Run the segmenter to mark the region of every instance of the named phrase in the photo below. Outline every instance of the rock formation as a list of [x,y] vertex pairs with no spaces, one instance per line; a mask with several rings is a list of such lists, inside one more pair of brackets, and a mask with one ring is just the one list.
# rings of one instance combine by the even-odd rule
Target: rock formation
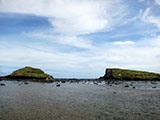
[[53,80],[53,77],[52,76],[45,73],[41,70],[36,68],[28,67],[24,67],[26,68],[22,68],[12,72],[10,75],[4,77],[4,78],[13,79],[31,79],[39,81],[43,81],[48,82]]
[[140,80],[138,81],[143,80],[160,80],[160,74],[156,73],[148,72],[141,71],[131,70],[126,69],[112,68],[108,68],[107,70],[106,68],[105,74],[102,78],[101,76],[100,79],[107,80],[134,80],[132,81],[136,80]]

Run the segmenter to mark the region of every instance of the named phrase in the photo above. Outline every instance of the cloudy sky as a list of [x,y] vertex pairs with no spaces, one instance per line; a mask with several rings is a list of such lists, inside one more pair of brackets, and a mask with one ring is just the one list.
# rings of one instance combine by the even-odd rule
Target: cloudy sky
[[114,67],[156,72],[160,72],[160,0],[0,0],[0,75],[7,75],[13,70],[27,66],[37,67],[54,76],[60,78],[65,77],[90,78],[99,77],[103,75],[106,68]]

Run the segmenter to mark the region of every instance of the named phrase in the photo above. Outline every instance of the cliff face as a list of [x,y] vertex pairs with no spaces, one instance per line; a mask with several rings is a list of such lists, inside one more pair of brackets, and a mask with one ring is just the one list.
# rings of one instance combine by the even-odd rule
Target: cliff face
[[110,68],[106,69],[105,75],[99,79],[109,80],[107,79],[122,80],[160,80],[160,74],[156,73],[147,72],[139,71],[131,70],[123,69],[113,68]]
[[41,70],[36,68],[28,67],[24,67],[26,68],[19,69],[15,71],[14,71],[9,75],[5,77],[7,78],[22,79],[42,79],[49,80],[53,79],[53,77],[45,73]]

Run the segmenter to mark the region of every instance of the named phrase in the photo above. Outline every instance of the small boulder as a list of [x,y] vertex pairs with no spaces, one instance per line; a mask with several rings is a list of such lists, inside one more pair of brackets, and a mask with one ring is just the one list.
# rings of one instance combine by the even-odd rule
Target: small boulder
[[53,77],[49,75],[50,76],[46,77],[46,80],[54,80],[54,78]]
[[65,83],[67,81],[63,80],[62,83]]
[[0,86],[5,86],[7,84],[4,83],[0,83]]
[[60,87],[60,84],[57,84],[56,87]]
[[28,82],[24,82],[25,85],[30,84]]
[[155,86],[151,87],[154,88],[158,88]]
[[123,86],[125,87],[129,87],[128,83],[127,85]]
[[152,80],[151,84],[158,84],[158,83],[154,81],[154,83]]

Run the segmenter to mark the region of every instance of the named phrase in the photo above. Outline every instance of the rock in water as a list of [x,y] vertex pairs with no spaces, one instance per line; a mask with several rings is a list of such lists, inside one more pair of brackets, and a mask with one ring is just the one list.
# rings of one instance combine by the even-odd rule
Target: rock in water
[[5,86],[5,84],[4,83],[0,83],[0,86]]
[[30,84],[28,82],[24,82],[25,85]]
[[158,88],[155,86],[151,87],[154,88]]
[[123,86],[125,87],[129,87],[128,83],[127,85]]
[[57,84],[56,87],[60,87],[60,84]]
[[37,79],[35,80],[41,79],[39,80],[43,79],[44,82],[53,80],[54,78],[51,76],[45,73],[41,70],[36,68],[28,67],[24,67],[26,68],[22,68],[12,72],[10,75],[6,76],[6,78],[17,79]]
[[116,80],[140,80],[138,81],[143,80],[160,80],[160,74],[157,73],[147,72],[132,70],[123,69],[115,68],[109,68],[107,69],[106,70],[105,74],[102,78],[101,76],[100,79],[109,80],[107,79]]

